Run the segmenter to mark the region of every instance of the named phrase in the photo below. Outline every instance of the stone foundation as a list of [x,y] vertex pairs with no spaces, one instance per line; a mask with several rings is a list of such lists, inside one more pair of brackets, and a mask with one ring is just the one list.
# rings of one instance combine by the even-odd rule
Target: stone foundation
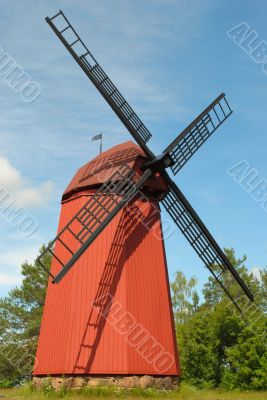
[[171,376],[151,376],[145,375],[143,376],[96,376],[92,376],[62,377],[33,377],[32,381],[35,387],[40,389],[45,386],[50,385],[56,390],[59,390],[64,388],[73,389],[80,389],[84,387],[97,387],[110,386],[124,388],[140,388],[144,389],[149,388],[154,388],[160,390],[172,390],[178,388],[178,378]]

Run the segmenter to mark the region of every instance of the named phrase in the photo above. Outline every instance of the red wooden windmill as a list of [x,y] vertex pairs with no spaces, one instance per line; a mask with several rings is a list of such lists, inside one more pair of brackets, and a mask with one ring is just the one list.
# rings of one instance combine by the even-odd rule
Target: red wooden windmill
[[[35,376],[58,375],[132,375],[177,376],[180,372],[177,351],[160,214],[160,202],[222,288],[239,309],[231,288],[236,285],[253,302],[253,296],[199,217],[165,170],[170,167],[175,175],[197,150],[232,113],[223,93],[212,103],[168,146],[160,156],[156,157],[146,144],[152,135],[105,73],[61,11],[52,18],[46,18],[47,22],[126,127],[138,144],[129,142],[116,146],[100,155],[80,169],[76,174],[63,195],[58,235],[39,258],[38,262],[42,265],[42,259],[49,251],[53,256],[47,295],[42,323],[34,372]],[[227,273],[231,278],[226,287],[224,277]]]

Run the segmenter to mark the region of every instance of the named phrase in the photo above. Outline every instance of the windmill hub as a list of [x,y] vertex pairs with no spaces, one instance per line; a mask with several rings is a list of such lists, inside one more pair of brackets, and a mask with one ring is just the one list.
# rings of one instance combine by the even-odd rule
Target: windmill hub
[[173,159],[169,153],[164,153],[156,157],[151,161],[149,161],[145,163],[141,166],[141,169],[145,171],[145,170],[150,169],[153,173],[158,172],[169,167],[174,166],[175,163]]

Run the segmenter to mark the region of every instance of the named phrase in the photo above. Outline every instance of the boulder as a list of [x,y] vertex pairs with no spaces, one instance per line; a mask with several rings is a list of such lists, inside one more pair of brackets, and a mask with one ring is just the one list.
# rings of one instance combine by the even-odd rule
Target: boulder
[[[58,390],[62,388],[64,383],[64,378],[51,378],[51,383],[52,387],[56,390]],[[45,386],[45,381],[44,384]]]
[[151,376],[145,375],[140,378],[140,387],[144,389],[153,387],[154,383],[154,378]]
[[74,379],[73,377],[72,385],[71,387],[75,389],[78,389],[83,387],[85,383],[85,379],[81,377],[75,377]]
[[38,389],[40,389],[42,386],[42,378],[37,377],[33,377],[32,382],[34,386]]
[[136,378],[138,377],[131,376],[130,377],[126,377],[120,378],[117,380],[117,386],[119,387],[128,388],[132,388],[136,387],[137,382]]
[[171,377],[165,377],[162,382],[163,386],[164,389],[169,390],[173,389],[173,381]]

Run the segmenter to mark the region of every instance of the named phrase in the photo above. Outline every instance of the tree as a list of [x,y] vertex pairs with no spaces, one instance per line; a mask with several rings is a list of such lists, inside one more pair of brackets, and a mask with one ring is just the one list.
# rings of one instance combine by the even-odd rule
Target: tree
[[[10,384],[21,379],[22,377],[30,374],[33,366],[40,326],[48,280],[48,274],[36,261],[32,264],[26,262],[21,265],[22,270],[23,280],[21,286],[11,290],[5,298],[0,299],[0,384]],[[47,255],[43,260],[44,264],[49,270],[51,262],[51,256]],[[41,253],[44,249],[45,245],[40,250]]]
[[266,315],[267,313],[267,269],[263,269],[265,270],[260,271],[260,293],[262,294],[262,298],[261,302],[262,310]]
[[227,363],[224,368],[220,385],[228,389],[240,388],[246,390],[267,390],[267,351],[266,336],[263,336],[254,332],[249,327],[245,326],[239,334],[235,345],[226,349],[226,355]]
[[181,323],[185,323],[190,317],[197,309],[199,301],[199,297],[196,291],[197,280],[193,277],[187,280],[184,274],[180,271],[177,271],[175,277],[175,281],[171,284],[172,296],[172,300],[175,320],[177,324]]
[[[177,273],[173,292],[174,311],[179,313],[176,318],[176,327],[182,368],[183,378],[189,382],[200,387],[211,386],[221,386],[229,388],[256,389],[260,390],[267,389],[267,352],[266,329],[266,289],[267,273],[266,269],[261,272],[261,279],[259,280],[248,271],[245,265],[246,257],[236,258],[233,248],[225,251],[233,265],[245,281],[255,296],[255,306],[249,305],[246,310],[246,320],[242,319],[228,299],[225,293],[221,291],[215,279],[211,277],[203,288],[204,302],[193,311],[192,304],[188,299],[195,286],[188,283],[192,280],[186,280],[182,274]],[[231,285],[234,295],[238,297],[239,289],[236,285]],[[229,277],[226,273],[223,278],[226,285]],[[178,305],[181,299],[181,306]]]
[[211,322],[211,311],[201,309],[186,322],[188,323],[177,325],[177,336],[180,355],[180,359],[182,368],[182,378],[191,384],[200,387],[211,387],[216,386],[217,381],[216,377],[218,368],[218,364],[217,355],[215,351],[215,343],[214,339],[213,326]]
[[[245,263],[247,259],[246,255],[239,259],[235,256],[234,248],[229,249],[224,249],[226,255],[231,263],[252,292],[258,294],[259,292],[259,283],[252,274],[249,274],[247,269]],[[217,304],[221,301],[228,298],[227,296],[217,283],[214,277],[210,276],[207,283],[204,285],[203,292],[205,299],[206,304],[213,306]],[[221,279],[229,291],[234,298],[238,298],[240,294],[240,288],[230,273],[225,272],[221,275]],[[213,269],[218,272],[221,272],[220,266],[214,265]]]

